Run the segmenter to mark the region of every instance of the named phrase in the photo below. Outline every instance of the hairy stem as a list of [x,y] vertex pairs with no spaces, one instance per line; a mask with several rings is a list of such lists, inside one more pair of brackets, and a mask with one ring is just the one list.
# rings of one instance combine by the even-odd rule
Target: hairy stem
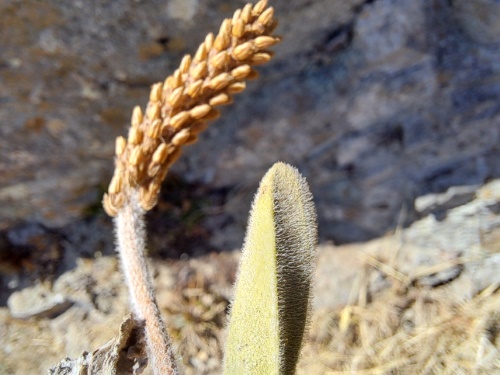
[[179,374],[174,362],[174,357],[169,338],[157,304],[151,277],[147,268],[145,257],[145,240],[146,236],[144,220],[145,211],[140,206],[137,194],[133,194],[128,202],[119,212],[115,219],[115,224],[118,250],[120,255],[122,266],[130,296],[133,311],[137,319],[144,320],[149,359],[155,374]]

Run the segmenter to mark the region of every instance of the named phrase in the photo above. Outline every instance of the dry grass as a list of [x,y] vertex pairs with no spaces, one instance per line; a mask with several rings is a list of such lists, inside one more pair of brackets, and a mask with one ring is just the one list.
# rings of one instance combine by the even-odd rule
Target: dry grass
[[[489,374],[500,373],[500,298],[499,285],[492,285],[468,301],[461,302],[450,299],[447,295],[445,287],[429,288],[419,287],[416,278],[409,283],[410,279],[386,263],[378,261],[377,267],[367,266],[360,274],[360,282],[357,287],[359,294],[358,301],[338,311],[316,311],[309,339],[305,347],[299,373],[308,374],[428,374]],[[369,295],[369,279],[374,272],[388,274],[392,286],[375,295]]]
[[[400,272],[391,263],[367,257],[364,268],[359,271],[358,282],[353,287],[353,295],[358,295],[357,300],[340,310],[321,310],[315,312],[309,337],[304,348],[298,370],[298,374],[371,374],[500,374],[500,285],[492,285],[468,301],[456,301],[449,297],[446,285],[434,288],[421,287],[416,277],[410,278]],[[215,265],[205,268],[212,263],[205,260],[191,260],[179,274],[187,275],[169,302],[167,310],[169,331],[185,366],[186,374],[220,374],[220,364],[224,339],[223,334],[229,287],[227,280],[232,278],[231,271],[217,272],[226,268],[234,269],[238,259],[229,258],[225,260],[217,260]],[[370,283],[383,273],[391,286],[376,293],[371,293]],[[459,258],[419,273],[418,277],[470,260]]]
[[222,349],[224,340],[223,333],[226,318],[227,308],[229,301],[213,291],[205,287],[195,287],[186,289],[174,300],[168,312],[168,329],[174,344],[176,352],[179,353],[186,374],[215,373],[220,373],[220,364],[222,360]]
[[183,367],[185,375],[194,374],[220,374],[224,341],[224,331],[231,290],[228,280],[234,280],[239,257],[223,253],[198,259],[193,258],[185,262],[170,265],[176,277],[175,290],[163,297],[162,309],[166,317],[168,330],[173,342],[175,349],[183,363]]

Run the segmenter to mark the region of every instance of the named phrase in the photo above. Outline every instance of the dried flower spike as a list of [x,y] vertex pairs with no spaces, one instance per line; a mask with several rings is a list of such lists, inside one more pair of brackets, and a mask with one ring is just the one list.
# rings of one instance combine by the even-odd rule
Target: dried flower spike
[[[115,216],[130,199],[131,195],[138,191],[149,192],[140,196],[140,204],[143,210],[149,210],[156,204],[157,194],[169,167],[178,156],[182,146],[195,141],[197,133],[203,128],[200,124],[218,117],[218,112],[213,107],[231,104],[233,95],[244,90],[245,86],[244,80],[254,78],[258,75],[251,66],[268,62],[272,55],[267,49],[280,41],[278,37],[271,35],[277,23],[274,19],[274,11],[272,7],[268,7],[267,0],[261,0],[256,5],[248,4],[242,9],[235,12],[232,18],[224,20],[217,35],[209,34],[201,44],[193,57],[186,55],[182,60],[178,69],[162,83],[154,84],[151,89],[149,101],[144,112],[138,107],[134,108],[128,138],[118,137],[116,144],[115,176],[102,203],[109,216]],[[192,126],[198,129],[191,131]]]

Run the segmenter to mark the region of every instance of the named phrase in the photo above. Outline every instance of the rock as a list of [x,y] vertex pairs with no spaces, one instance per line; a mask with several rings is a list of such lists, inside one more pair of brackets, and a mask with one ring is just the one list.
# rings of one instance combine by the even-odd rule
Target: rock
[[[376,62],[384,60],[395,53],[402,51],[411,44],[415,46],[423,43],[425,23],[425,9],[420,1],[405,0],[401,1],[387,0],[368,2],[361,10],[357,19],[356,17],[353,40],[353,48],[359,49],[359,53],[367,60]],[[413,51],[406,51],[406,54],[411,53]]]
[[71,300],[60,294],[54,292],[47,287],[41,284],[39,284],[33,287],[24,289],[20,291],[12,293],[7,302],[12,317],[20,319],[37,318],[49,318],[59,315],[68,309],[73,303]]
[[358,255],[358,248],[355,248],[356,245],[346,245],[341,248],[336,248],[331,245],[321,245],[318,250],[318,257],[315,288],[314,308],[319,309],[327,307],[334,308],[339,308],[355,301],[353,300],[358,295],[352,291],[355,286],[357,276],[362,265],[362,261]]
[[85,352],[74,361],[69,358],[65,358],[56,365],[50,368],[49,374],[52,375],[90,374],[113,374],[134,375],[141,374],[144,370],[147,364],[147,360],[145,344],[144,329],[132,316],[128,316],[121,324],[119,334],[110,341],[91,353]]
[[415,207],[416,211],[424,215],[431,213],[438,214],[467,203],[473,199],[478,186],[461,186],[459,187],[450,187],[445,193],[439,194],[431,194],[419,197],[415,201]]
[[[317,282],[315,288],[315,308],[338,308],[357,301],[359,293],[364,290],[373,293],[392,285],[386,281],[394,278],[403,285],[414,284],[426,288],[442,287],[447,289],[449,298],[459,301],[468,300],[486,288],[500,284],[500,276],[498,269],[500,262],[500,215],[489,208],[500,202],[500,180],[494,180],[475,190],[470,186],[467,190],[475,198],[466,203],[454,208],[447,199],[443,201],[445,205],[450,204],[445,216],[439,222],[432,213],[394,234],[363,243],[338,246],[322,245],[319,249],[317,275]],[[366,269],[372,270],[372,279],[365,275]],[[457,188],[451,188],[450,191],[462,191]]]
[[[500,176],[499,151],[500,114],[498,75],[498,2],[493,0],[456,1],[392,0],[362,1],[297,0],[274,4],[284,38],[272,63],[260,70],[263,79],[250,83],[248,88],[201,137],[200,142],[187,150],[172,170],[185,181],[228,193],[216,221],[227,223],[227,241],[217,237],[209,242],[220,249],[240,247],[251,198],[264,172],[278,159],[294,164],[306,175],[317,203],[322,239],[342,243],[379,237],[396,225],[401,207],[408,207],[407,225],[419,216],[409,205],[416,196],[442,193],[452,186],[477,185]],[[134,105],[145,105],[150,85],[165,78],[176,66],[184,53],[192,52],[207,32],[216,31],[222,18],[230,16],[236,7],[232,1],[149,1],[146,5],[133,0],[117,0],[112,5],[54,1],[20,3],[8,0],[0,4],[0,17],[9,21],[0,25],[2,57],[0,61],[0,117],[6,126],[0,127],[0,229],[8,229],[20,221],[36,221],[53,228],[66,225],[98,206],[112,173],[114,137],[124,134]],[[218,227],[207,214],[206,227]]]
[[455,9],[456,16],[464,30],[475,40],[481,43],[498,43],[500,40],[500,26],[498,21],[500,18],[500,4],[494,0],[473,0],[464,2],[460,1],[455,1],[453,5]]
[[[76,358],[80,357],[84,351],[91,351],[102,346],[115,336],[123,319],[129,312],[128,295],[116,257],[97,257],[93,259],[78,258],[73,267],[67,270],[54,281],[51,288],[43,282],[12,293],[6,307],[0,307],[0,337],[19,337],[2,346],[0,353],[0,363],[5,366],[5,373],[20,374],[32,374],[47,373],[47,370],[65,357]],[[44,353],[34,358],[37,346],[43,349]],[[168,275],[170,270],[166,267],[161,275]]]

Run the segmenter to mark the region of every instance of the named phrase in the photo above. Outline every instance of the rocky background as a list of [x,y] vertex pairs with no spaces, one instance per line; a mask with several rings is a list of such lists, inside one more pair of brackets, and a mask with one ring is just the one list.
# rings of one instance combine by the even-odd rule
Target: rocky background
[[[273,62],[260,70],[262,78],[249,88],[178,162],[173,171],[183,182],[198,185],[224,200],[216,215],[204,215],[206,230],[219,233],[211,237],[210,245],[218,249],[235,248],[241,243],[249,203],[260,178],[272,163],[280,159],[294,164],[307,176],[319,209],[321,237],[340,243],[365,240],[381,234],[393,227],[403,206],[407,211],[407,222],[416,218],[413,202],[418,195],[445,191],[449,186],[479,184],[499,176],[500,88],[500,4],[495,0],[454,1],[437,0],[313,1],[274,1],[284,41],[277,49]],[[0,206],[0,225],[4,230],[19,222],[35,222],[56,229],[88,214],[98,203],[111,175],[114,137],[125,133],[133,105],[145,105],[149,87],[172,71],[185,53],[193,52],[206,33],[218,29],[219,22],[245,2],[184,0],[154,1],[4,1],[0,5]]]
[[[318,209],[321,242],[349,243],[372,240],[399,226],[415,225],[411,236],[415,254],[422,254],[421,239],[437,229],[415,220],[432,217],[437,227],[451,209],[472,202],[480,186],[500,176],[500,2],[493,0],[288,0],[273,3],[280,22],[278,33],[285,36],[270,64],[260,69],[261,78],[253,82],[203,135],[198,143],[186,149],[164,185],[161,201],[149,217],[151,255],[156,259],[181,259],[181,265],[191,256],[240,248],[250,202],[262,175],[277,159],[294,164],[307,177]],[[76,317],[61,314],[77,302],[85,309],[70,313],[87,315],[91,305],[104,314],[112,310],[121,318],[123,311],[107,304],[112,296],[123,298],[123,289],[102,287],[103,275],[115,274],[117,286],[121,281],[115,261],[105,256],[113,254],[111,221],[103,212],[99,202],[112,174],[114,137],[125,133],[134,104],[145,106],[151,84],[164,79],[186,53],[192,53],[208,31],[217,31],[221,20],[245,2],[224,0],[122,0],[108,1],[2,0],[0,10],[0,306],[27,287],[40,288],[38,281],[48,282],[59,300],[36,311],[20,312],[14,319],[58,317],[65,322],[43,322],[54,332]],[[462,253],[465,249],[446,240],[460,233],[476,238],[475,246],[487,238],[489,253],[499,252],[497,224],[480,230],[472,229],[444,229],[445,235],[430,247],[453,251],[444,258]],[[481,212],[498,216],[498,203],[490,202]],[[337,282],[327,276],[338,269],[323,272],[326,291]],[[77,275],[74,284],[57,277],[70,271]],[[90,276],[85,267],[97,267],[102,276]],[[235,262],[231,259],[227,277],[231,280]],[[11,319],[12,311],[2,310],[2,319]],[[84,297],[67,300],[76,289]],[[201,262],[215,263],[225,261],[209,257]],[[464,216],[476,221],[478,212]],[[30,335],[44,331],[38,325]],[[470,244],[459,237],[455,243]],[[71,348],[73,354],[84,348]]]

